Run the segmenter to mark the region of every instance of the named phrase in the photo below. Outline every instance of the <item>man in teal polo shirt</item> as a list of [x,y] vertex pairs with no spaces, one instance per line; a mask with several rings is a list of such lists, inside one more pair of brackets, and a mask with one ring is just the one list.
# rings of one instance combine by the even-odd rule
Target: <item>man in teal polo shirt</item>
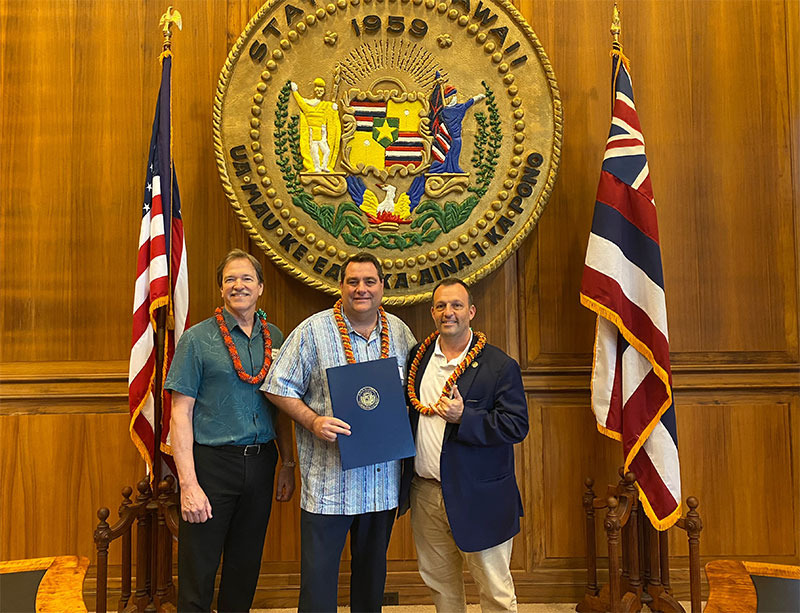
[[220,611],[247,611],[251,606],[257,584],[264,541],[270,512],[274,477],[279,449],[282,465],[278,474],[276,500],[288,501],[294,492],[294,459],[291,421],[275,409],[258,389],[272,362],[272,351],[280,347],[284,337],[278,328],[266,322],[264,313],[255,307],[263,291],[263,272],[259,261],[237,248],[226,255],[216,271],[224,306],[217,309],[214,316],[199,323],[182,334],[164,388],[172,390],[171,443],[180,484],[181,512],[178,559],[178,611],[209,611],[212,604],[215,578],[221,555],[223,560],[217,607]]

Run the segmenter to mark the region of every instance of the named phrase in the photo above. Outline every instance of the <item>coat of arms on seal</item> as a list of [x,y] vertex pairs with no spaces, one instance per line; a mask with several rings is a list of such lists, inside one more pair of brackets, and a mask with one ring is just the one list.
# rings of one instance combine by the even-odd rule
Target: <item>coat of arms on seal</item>
[[374,410],[378,405],[380,401],[380,396],[378,391],[373,387],[369,386],[365,386],[358,391],[356,400],[358,405],[362,410],[369,411]]
[[562,125],[560,97],[550,64],[532,29],[508,0],[450,0],[339,0],[325,4],[310,0],[271,0],[255,14],[231,51],[222,70],[214,110],[214,142],[223,186],[239,218],[259,245],[282,267],[311,286],[335,294],[341,263],[354,251],[372,251],[383,263],[386,275],[385,303],[408,304],[424,300],[438,281],[453,274],[473,283],[498,267],[519,245],[536,224],[552,191],[558,168]]

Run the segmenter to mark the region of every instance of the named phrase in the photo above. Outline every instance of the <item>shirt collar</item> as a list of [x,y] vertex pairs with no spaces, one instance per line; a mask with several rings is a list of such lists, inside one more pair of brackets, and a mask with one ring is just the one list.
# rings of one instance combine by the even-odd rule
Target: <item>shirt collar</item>
[[[348,334],[354,333],[361,336],[354,328],[342,309],[342,317],[345,323]],[[375,333],[379,334],[382,330],[381,319],[377,312],[376,314],[377,320],[377,326],[375,327],[367,340],[371,339]]]
[[448,361],[440,346],[440,341],[441,337],[437,336],[434,349],[434,356],[448,363],[453,363],[458,364],[464,359],[472,344],[473,338],[473,332],[470,327],[470,335],[469,340],[465,348],[461,354],[452,360]]
[[[239,328],[241,331],[241,328],[236,318],[223,307],[222,306],[222,311],[223,317],[230,332],[235,328]],[[261,322],[259,318],[254,314],[254,323],[251,334],[258,333],[261,329]]]

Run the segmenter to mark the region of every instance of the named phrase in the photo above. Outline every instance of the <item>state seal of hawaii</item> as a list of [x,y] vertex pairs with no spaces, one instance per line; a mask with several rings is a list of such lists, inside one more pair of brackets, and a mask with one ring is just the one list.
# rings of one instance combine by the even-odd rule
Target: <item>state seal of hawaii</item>
[[426,300],[439,280],[456,274],[470,285],[497,268],[535,227],[555,184],[560,154],[563,113],[556,81],[546,55],[531,27],[509,1],[459,0],[338,0],[326,4],[310,0],[271,0],[255,14],[231,50],[221,73],[213,112],[214,146],[223,188],[242,224],[276,264],[311,286],[335,295],[338,291],[338,275],[345,258],[358,251],[371,251],[385,266],[385,304],[410,304]]

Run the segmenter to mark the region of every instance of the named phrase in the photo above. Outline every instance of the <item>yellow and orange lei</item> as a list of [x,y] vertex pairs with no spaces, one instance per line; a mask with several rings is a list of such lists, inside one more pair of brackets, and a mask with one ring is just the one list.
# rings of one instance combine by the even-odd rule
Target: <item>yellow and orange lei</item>
[[[433,343],[439,334],[436,330],[421,343],[409,367],[407,385],[407,393],[413,407],[423,415],[430,415],[436,412],[433,407],[422,405],[416,394],[415,388],[416,378],[421,360],[429,346]],[[477,340],[474,346],[457,366],[443,387],[441,397],[449,397],[457,380],[474,360],[486,345],[486,335],[481,332],[475,332]]]
[[[342,312],[342,301],[340,298],[335,304],[333,308],[334,318],[338,328],[347,361],[350,364],[356,363],[356,361],[346,324]],[[381,327],[380,336],[381,349],[380,358],[385,360],[389,355],[389,335],[387,318],[385,311],[381,305],[378,309]]]

